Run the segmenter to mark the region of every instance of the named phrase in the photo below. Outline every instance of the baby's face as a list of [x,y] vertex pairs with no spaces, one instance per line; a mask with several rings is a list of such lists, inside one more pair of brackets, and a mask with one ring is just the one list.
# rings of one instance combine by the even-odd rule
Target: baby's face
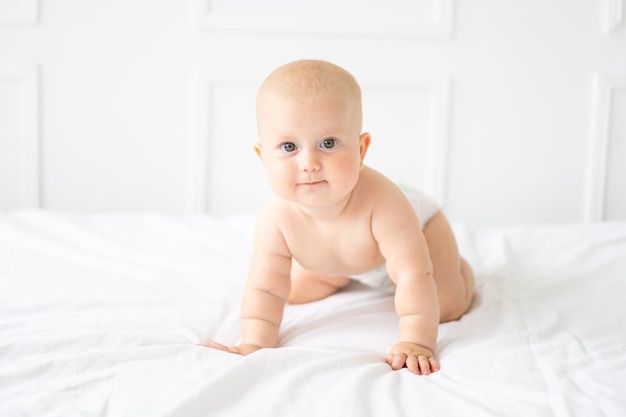
[[357,182],[363,158],[369,142],[369,135],[365,138],[360,133],[360,115],[354,103],[346,98],[329,96],[313,97],[289,97],[284,95],[269,93],[262,99],[258,108],[258,124],[261,142],[256,149],[262,159],[269,183],[274,192],[283,199],[301,204],[310,208],[321,208],[328,207],[346,200]]

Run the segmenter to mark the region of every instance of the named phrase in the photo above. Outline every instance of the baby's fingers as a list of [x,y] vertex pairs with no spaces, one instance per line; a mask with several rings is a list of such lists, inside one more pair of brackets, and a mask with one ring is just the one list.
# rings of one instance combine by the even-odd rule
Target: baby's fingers
[[217,343],[218,342],[209,341],[209,342],[202,344],[201,345],[209,348],[221,350],[227,352],[229,352],[234,353],[230,347]]
[[398,370],[402,368],[406,365],[407,357],[407,355],[401,352],[399,353],[390,353],[386,361],[391,367],[394,370]]
[[428,375],[439,370],[439,365],[437,360],[433,357],[427,357],[423,355],[418,355],[416,356],[412,355],[407,358],[406,363],[407,368],[412,372],[416,374],[423,375]]
[[432,372],[436,372],[440,370],[440,365],[438,360],[434,357],[429,357],[428,359],[430,366],[430,368]]
[[242,344],[238,346],[229,347],[216,342],[210,341],[201,345],[206,347],[220,350],[225,352],[237,354],[242,355],[247,355],[261,349],[261,347],[256,345],[250,344]]
[[398,370],[404,367],[408,368],[412,372],[419,375],[430,375],[431,373],[439,371],[440,367],[438,360],[434,357],[430,357],[425,355],[413,354],[408,355],[401,352],[395,353],[391,352],[387,358],[386,362],[390,365],[393,370]]

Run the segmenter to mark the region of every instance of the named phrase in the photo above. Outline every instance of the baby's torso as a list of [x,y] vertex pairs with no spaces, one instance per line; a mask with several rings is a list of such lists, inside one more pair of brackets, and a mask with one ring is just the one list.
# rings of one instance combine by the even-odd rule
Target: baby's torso
[[282,207],[280,226],[286,244],[291,254],[305,269],[329,276],[344,277],[363,273],[380,266],[385,262],[372,231],[372,221],[380,204],[386,204],[384,196],[385,188],[391,183],[379,174],[366,168],[362,172],[359,181],[339,215],[334,215],[321,221],[319,217],[309,215],[295,206],[288,204]]
[[323,224],[308,222],[301,222],[297,228],[290,228],[283,231],[285,240],[294,258],[306,269],[329,276],[343,277],[363,273],[379,266],[384,263],[384,259],[372,234],[369,216],[358,215],[345,220]]

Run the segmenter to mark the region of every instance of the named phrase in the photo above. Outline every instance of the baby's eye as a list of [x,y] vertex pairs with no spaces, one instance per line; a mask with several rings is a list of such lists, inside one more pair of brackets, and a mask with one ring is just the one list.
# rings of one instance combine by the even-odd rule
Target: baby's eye
[[332,138],[327,138],[322,141],[321,145],[323,148],[330,149],[336,146],[337,142],[337,140]]
[[290,142],[286,142],[281,145],[281,150],[287,152],[292,152],[296,150],[296,146],[294,143]]

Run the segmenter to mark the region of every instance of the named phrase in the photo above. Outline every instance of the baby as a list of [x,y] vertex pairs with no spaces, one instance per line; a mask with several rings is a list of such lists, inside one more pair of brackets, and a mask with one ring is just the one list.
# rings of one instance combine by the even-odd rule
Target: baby
[[353,279],[368,280],[372,278],[390,280],[395,288],[395,308],[399,318],[399,339],[385,360],[395,370],[405,367],[416,374],[427,375],[441,368],[434,354],[439,322],[459,319],[468,309],[474,293],[474,279],[471,267],[460,257],[454,236],[446,218],[439,208],[419,194],[407,195],[395,184],[380,173],[363,164],[371,139],[370,133],[362,133],[361,90],[353,76],[340,67],[324,61],[304,60],[284,65],[268,76],[257,94],[257,119],[260,142],[254,147],[264,167],[273,194],[260,212],[256,226],[250,270],[241,308],[242,342],[232,348],[210,341],[207,346],[246,356],[259,349],[277,347],[285,303],[306,303],[330,296]]

